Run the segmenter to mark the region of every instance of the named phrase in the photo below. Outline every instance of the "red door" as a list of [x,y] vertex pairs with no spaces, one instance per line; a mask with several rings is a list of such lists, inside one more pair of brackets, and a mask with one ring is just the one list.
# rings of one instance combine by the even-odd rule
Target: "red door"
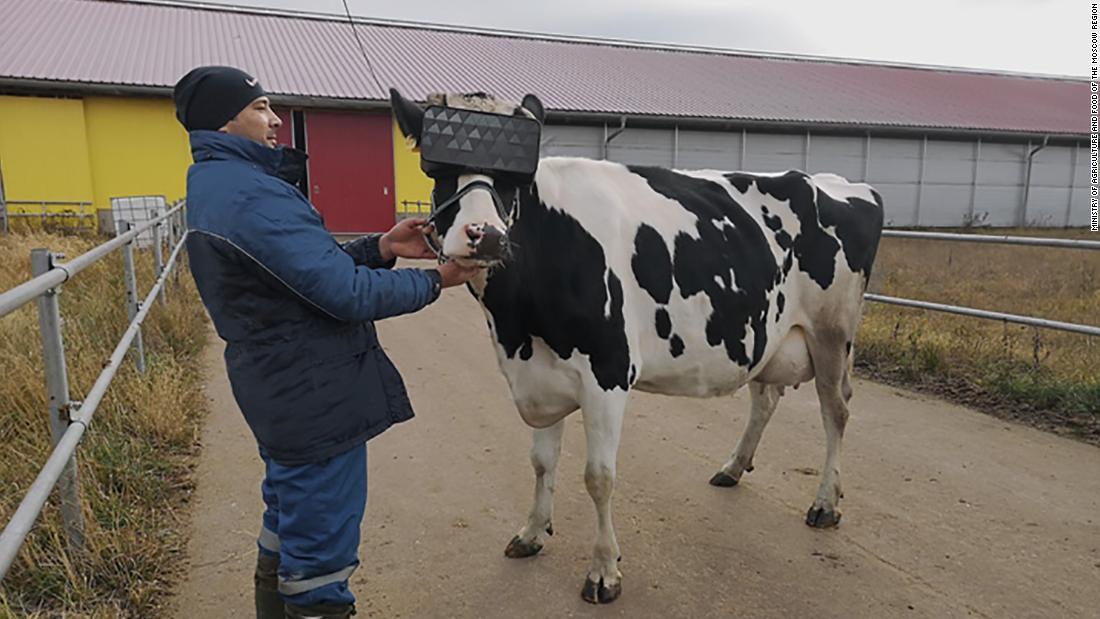
[[341,233],[384,232],[395,224],[391,122],[389,113],[318,111],[305,111],[306,150],[309,156],[308,167],[311,200],[322,215],[330,232]]

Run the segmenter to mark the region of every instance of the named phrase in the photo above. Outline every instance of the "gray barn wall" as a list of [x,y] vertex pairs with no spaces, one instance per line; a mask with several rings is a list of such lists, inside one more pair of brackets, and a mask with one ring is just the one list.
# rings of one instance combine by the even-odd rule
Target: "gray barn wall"
[[[978,141],[975,137],[957,140],[910,138],[765,133],[757,131],[716,131],[637,128],[628,127],[607,146],[607,159],[624,163],[694,169],[742,170],[766,173],[791,169],[836,173],[851,180],[870,182],[884,197],[887,226],[959,227],[968,224],[999,226],[1085,226],[1088,221],[1087,151],[1084,156],[1080,146],[1049,146],[1037,152],[1034,158],[1026,211],[1023,206],[1027,153],[1038,144]],[[602,159],[604,135],[613,133],[618,127],[549,125],[544,130],[543,156],[576,156]]]

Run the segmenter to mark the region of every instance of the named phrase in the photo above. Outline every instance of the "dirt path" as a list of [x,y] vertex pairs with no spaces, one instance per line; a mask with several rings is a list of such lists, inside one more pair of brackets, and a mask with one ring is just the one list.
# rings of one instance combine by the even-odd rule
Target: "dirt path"
[[[813,497],[824,456],[824,437],[812,387],[787,392],[760,445],[755,471],[733,490],[710,487],[707,481],[729,454],[748,417],[748,395],[709,400],[678,399],[640,394],[632,396],[623,436],[613,514],[623,554],[624,596],[609,607],[590,607],[579,596],[594,536],[595,515],[583,483],[584,437],[578,414],[569,419],[558,478],[553,537],[538,557],[516,561],[503,557],[504,546],[525,520],[534,489],[528,456],[531,435],[514,410],[495,360],[481,311],[465,291],[447,291],[441,301],[421,313],[380,323],[381,339],[406,378],[419,416],[370,443],[370,494],[360,555],[364,563],[352,578],[362,617],[393,617],[1095,617],[1100,604],[1100,449],[991,418],[945,402],[858,380],[843,454],[844,520],[837,531],[815,531],[801,523]],[[251,615],[251,579],[261,502],[257,491],[262,471],[253,441],[233,404],[217,344],[211,347],[208,391],[214,410],[206,429],[194,508],[190,574],[174,601],[176,617],[246,617]]]

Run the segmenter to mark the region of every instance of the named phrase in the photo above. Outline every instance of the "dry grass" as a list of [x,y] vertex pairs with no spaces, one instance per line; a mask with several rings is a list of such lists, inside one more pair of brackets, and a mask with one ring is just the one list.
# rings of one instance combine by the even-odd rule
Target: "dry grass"
[[[1049,429],[1064,431],[1100,444],[1100,341],[1094,337],[873,303],[868,303],[860,335],[857,366],[873,376],[933,391],[993,413]],[[1100,251],[976,244],[884,238],[869,291],[889,295],[1100,326]],[[996,230],[997,234],[1098,239],[1096,235],[1083,230],[1029,230]]]
[[[41,515],[0,591],[0,616],[95,617],[156,617],[175,573],[184,544],[181,507],[191,491],[191,463],[196,452],[199,424],[207,406],[202,394],[199,355],[206,341],[206,319],[186,267],[182,268],[178,287],[170,283],[167,307],[153,307],[144,326],[147,374],[137,374],[131,354],[114,380],[77,452],[88,544],[83,556],[72,556],[66,550],[55,496]],[[6,523],[48,456],[51,447],[36,307],[33,303],[0,320],[0,363],[6,372],[0,386],[0,436],[4,437],[0,460],[0,521]],[[79,401],[94,382],[127,324],[121,254],[117,251],[65,284],[60,298],[72,398]],[[0,237],[0,291],[28,279],[30,249],[44,246],[74,258],[102,240],[28,232]],[[137,251],[139,291],[144,296],[153,280],[151,251]]]

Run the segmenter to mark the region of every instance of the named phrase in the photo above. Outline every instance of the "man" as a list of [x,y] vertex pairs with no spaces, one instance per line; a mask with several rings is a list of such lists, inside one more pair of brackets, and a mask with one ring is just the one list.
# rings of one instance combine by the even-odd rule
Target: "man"
[[358,561],[359,528],[367,497],[366,441],[413,414],[401,377],[378,343],[373,320],[417,311],[435,300],[443,288],[464,283],[477,272],[448,262],[433,269],[391,269],[397,257],[424,258],[433,256],[424,239],[426,221],[407,219],[383,235],[369,235],[340,246],[325,229],[320,216],[295,186],[305,166],[305,153],[276,144],[276,132],[281,123],[257,79],[231,67],[198,67],[180,79],[173,90],[178,119],[189,132],[194,163],[188,171],[187,247],[191,271],[219,336],[226,341],[225,360],[234,396],[259,446],[266,469],[262,492],[265,504],[255,579],[255,607],[259,618],[344,618],[354,613],[354,599],[347,582]]

